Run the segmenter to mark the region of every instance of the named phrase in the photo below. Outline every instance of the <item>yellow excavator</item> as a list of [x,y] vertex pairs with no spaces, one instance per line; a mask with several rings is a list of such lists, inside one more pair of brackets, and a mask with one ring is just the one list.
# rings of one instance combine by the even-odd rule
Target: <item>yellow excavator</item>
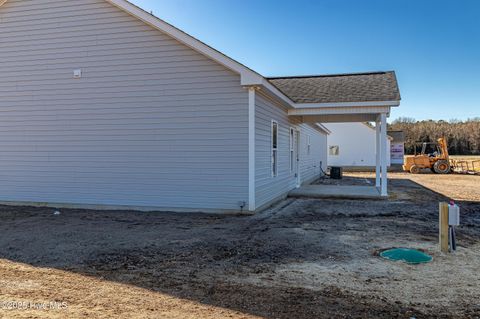
[[415,147],[415,155],[405,156],[404,161],[403,170],[415,174],[419,173],[423,169],[429,169],[433,172],[439,174],[447,174],[451,172],[452,168],[450,164],[448,149],[446,139],[444,137],[437,139],[437,143],[422,143],[422,148],[421,152],[417,154],[417,150]]

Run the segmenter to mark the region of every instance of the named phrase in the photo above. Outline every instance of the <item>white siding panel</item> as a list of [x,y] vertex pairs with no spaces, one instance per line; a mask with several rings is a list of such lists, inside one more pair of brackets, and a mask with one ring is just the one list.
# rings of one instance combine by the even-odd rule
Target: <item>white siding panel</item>
[[[374,128],[368,127],[365,123],[350,122],[348,123],[329,123],[324,125],[331,131],[328,141],[329,146],[339,146],[339,155],[331,155],[328,151],[328,166],[334,166],[357,167],[375,167],[376,163],[376,133]],[[390,139],[387,139],[387,150],[390,150]],[[387,158],[387,166],[390,166],[390,155]]]
[[[258,208],[272,201],[285,195],[297,186],[297,181],[294,172],[290,172],[290,127],[300,130],[300,171],[301,181],[305,181],[310,180],[320,173],[319,165],[320,161],[326,162],[326,135],[312,128],[306,124],[302,124],[293,120],[288,117],[286,109],[276,102],[259,92],[257,92],[256,97],[256,203]],[[278,175],[272,178],[271,159],[271,123],[274,119],[278,124]],[[311,151],[309,156],[307,153],[306,136],[311,135]]]
[[[41,0],[35,1],[9,0],[0,10],[0,200],[15,201],[116,205],[202,209],[239,209],[239,202],[248,200],[248,94],[240,85],[240,77],[218,64],[102,0]],[[82,79],[73,79],[73,69],[82,69]]]
[[[322,134],[307,124],[301,124],[300,127],[301,131],[300,142],[300,174],[302,183],[308,182],[321,177],[326,170],[327,166],[327,134]],[[311,143],[310,153],[308,153],[308,137],[310,137],[310,145]]]

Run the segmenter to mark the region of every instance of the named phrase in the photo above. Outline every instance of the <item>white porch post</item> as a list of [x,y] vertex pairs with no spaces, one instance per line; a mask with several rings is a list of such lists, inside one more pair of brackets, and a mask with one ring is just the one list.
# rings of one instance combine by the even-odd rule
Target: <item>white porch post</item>
[[256,87],[249,87],[248,90],[248,154],[248,210],[252,212],[256,210],[255,195],[255,95]]
[[386,113],[381,113],[380,117],[381,125],[380,131],[381,139],[381,196],[388,196],[387,185],[387,134],[386,117]]
[[380,155],[381,151],[380,138],[380,121],[379,116],[377,116],[375,129],[376,131],[376,180],[376,186],[380,191],[380,181],[381,183],[380,174]]

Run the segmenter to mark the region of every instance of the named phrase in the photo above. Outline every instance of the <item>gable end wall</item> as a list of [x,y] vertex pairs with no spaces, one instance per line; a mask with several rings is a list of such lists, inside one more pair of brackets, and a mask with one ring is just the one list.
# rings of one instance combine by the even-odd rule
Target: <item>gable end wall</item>
[[[37,1],[10,0],[0,8],[0,179],[0,200],[7,201],[117,205],[202,209],[239,209],[239,202],[248,200],[248,93],[240,85],[240,76],[180,43],[103,0],[51,0]],[[82,69],[82,79],[73,79],[74,69]]]

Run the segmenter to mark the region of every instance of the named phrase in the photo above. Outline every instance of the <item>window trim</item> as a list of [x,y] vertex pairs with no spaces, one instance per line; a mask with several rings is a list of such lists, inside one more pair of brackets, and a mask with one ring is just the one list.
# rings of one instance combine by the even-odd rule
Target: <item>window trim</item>
[[[270,155],[271,157],[271,176],[273,177],[277,177],[278,175],[278,155],[279,133],[279,126],[278,122],[272,119],[271,124],[271,145],[270,143],[271,149]],[[276,126],[276,131],[274,136],[274,134],[274,126]],[[275,148],[274,145],[274,138],[276,142]]]
[[[337,156],[341,155],[338,153],[340,153],[340,149],[339,145],[329,145],[328,149],[329,153],[328,155],[331,156]],[[332,150],[336,150],[336,153],[332,152]]]
[[294,127],[290,127],[289,130],[289,155],[290,169],[290,173],[293,174],[295,173],[295,149],[294,151],[295,145],[295,135],[296,131]]

